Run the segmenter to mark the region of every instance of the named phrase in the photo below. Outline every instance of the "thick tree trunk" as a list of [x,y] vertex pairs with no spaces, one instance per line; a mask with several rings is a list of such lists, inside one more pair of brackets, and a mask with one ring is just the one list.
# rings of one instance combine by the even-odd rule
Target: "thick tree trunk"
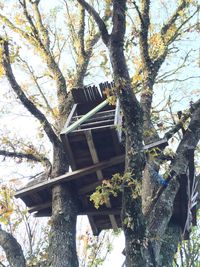
[[1,226],[0,229],[0,246],[2,247],[6,254],[7,259],[9,263],[10,267],[26,267],[26,264],[22,249],[20,245],[17,241],[12,235],[1,229]]
[[49,255],[49,266],[54,267],[78,267],[78,261],[76,253],[76,225],[77,209],[77,205],[75,204],[74,195],[72,190],[61,185],[58,185],[53,188],[52,192],[53,196],[52,203],[52,210],[51,225]]
[[[129,171],[133,172],[132,178],[136,179],[141,184],[142,172],[144,164],[144,159],[142,149],[142,133],[143,125],[142,118],[143,114],[139,104],[133,92],[123,50],[123,43],[120,43],[118,39],[115,39],[116,35],[112,35],[110,41],[109,47],[110,55],[116,86],[117,94],[119,98],[125,121],[126,145],[126,164],[125,171]],[[128,183],[125,182],[123,195],[122,216],[122,223],[126,241],[126,267],[141,266],[145,266],[145,260],[143,256],[143,247],[145,240],[145,223],[142,211],[142,207],[141,198],[133,199],[132,195],[135,187],[127,186]]]
[[[49,266],[54,267],[78,267],[78,261],[76,251],[76,223],[77,213],[76,194],[73,193],[73,188],[69,185],[65,186],[60,184],[53,187],[52,192],[52,209],[51,226],[51,230],[49,238]],[[65,173],[69,170],[69,166],[66,156],[61,143],[61,147],[54,147],[54,160],[52,176],[55,177]]]

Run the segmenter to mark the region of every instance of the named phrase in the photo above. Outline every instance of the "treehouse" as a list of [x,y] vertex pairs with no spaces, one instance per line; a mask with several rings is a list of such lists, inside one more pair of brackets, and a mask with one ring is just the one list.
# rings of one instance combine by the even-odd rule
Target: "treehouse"
[[[52,197],[51,192],[52,186],[56,184],[64,184],[71,183],[76,192],[76,197],[79,203],[78,215],[87,215],[88,217],[94,234],[98,235],[101,230],[113,228],[115,230],[121,226],[120,220],[121,196],[115,197],[111,197],[106,203],[97,210],[90,200],[90,196],[94,191],[98,185],[101,185],[103,180],[109,180],[114,173],[124,173],[125,150],[122,141],[122,130],[121,132],[122,118],[118,102],[114,105],[110,104],[103,91],[112,88],[113,84],[107,82],[99,85],[99,88],[95,86],[91,87],[86,87],[72,90],[74,105],[63,129],[61,133],[62,142],[69,160],[72,171],[61,176],[46,180],[37,181],[33,184],[29,184],[24,188],[18,191],[16,196],[22,199],[29,208],[29,212],[34,212],[36,217],[51,216]],[[192,191],[194,173],[194,169],[191,164],[190,171],[187,177],[183,177],[184,181],[181,186],[175,202],[172,219],[178,222],[182,227],[185,232],[185,226],[188,219],[189,210],[188,205],[189,201],[188,192],[188,188]],[[144,146],[144,150],[148,150],[157,147],[164,148],[168,142],[164,139],[157,142]],[[193,208],[192,219],[194,223],[195,220],[195,213]]]

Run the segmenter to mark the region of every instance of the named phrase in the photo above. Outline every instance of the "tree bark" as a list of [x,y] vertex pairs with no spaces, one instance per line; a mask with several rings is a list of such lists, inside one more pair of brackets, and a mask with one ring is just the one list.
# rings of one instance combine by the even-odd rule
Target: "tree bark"
[[54,267],[78,267],[78,261],[76,253],[76,229],[77,207],[74,198],[73,190],[69,187],[67,188],[61,185],[58,185],[53,188],[52,193],[53,196],[52,203],[51,232],[50,231],[49,246],[49,266]]
[[0,245],[4,250],[6,254],[7,259],[10,265],[10,267],[26,267],[26,264],[22,249],[20,245],[17,241],[13,236],[2,229],[0,225]]
[[160,252],[160,260],[159,267],[164,267],[162,266],[168,267],[172,267],[173,265],[173,260],[174,256],[177,251],[177,248],[179,243],[181,239],[181,230],[180,226],[177,225],[172,223],[169,223],[165,232],[162,242],[162,244]]

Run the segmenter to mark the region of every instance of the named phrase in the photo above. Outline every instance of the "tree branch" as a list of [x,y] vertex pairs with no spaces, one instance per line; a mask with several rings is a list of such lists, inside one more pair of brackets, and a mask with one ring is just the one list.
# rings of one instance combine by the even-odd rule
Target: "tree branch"
[[150,0],[145,0],[141,1],[141,13],[142,19],[141,24],[141,28],[139,36],[140,50],[142,60],[145,67],[146,68],[151,68],[151,60],[149,54],[148,34],[149,30],[150,22],[149,12],[150,8]]
[[36,29],[37,27],[42,36],[43,42],[44,45],[47,50],[49,51],[50,45],[50,41],[47,29],[45,27],[42,21],[40,12],[38,6],[39,2],[37,1],[33,2],[31,1],[32,6],[33,6],[36,22]]
[[0,246],[2,247],[6,254],[7,259],[10,265],[10,267],[26,267],[26,264],[22,249],[20,245],[17,241],[13,236],[2,229],[0,225]]
[[11,66],[9,54],[8,42],[0,38],[1,44],[3,51],[3,66],[7,77],[12,88],[17,95],[21,102],[31,114],[39,120],[42,125],[44,130],[52,144],[57,145],[61,144],[59,139],[53,130],[50,124],[42,112],[34,105],[32,101],[29,100],[17,82],[14,76]]
[[191,105],[191,107],[188,113],[184,114],[185,113],[181,113],[183,114],[182,118],[179,122],[178,124],[177,124],[171,129],[166,133],[165,134],[165,139],[166,137],[168,141],[175,133],[177,133],[182,127],[182,126],[191,115],[198,107],[199,109],[200,104],[200,100],[197,101]]
[[80,48],[81,54],[84,58],[85,54],[85,44],[84,40],[85,32],[85,10],[81,5],[80,8],[80,14],[79,16],[80,18],[78,34],[80,42]]
[[35,32],[34,34],[28,34],[22,30],[18,28],[9,20],[4,16],[0,14],[0,20],[7,25],[10,29],[19,34],[35,47],[45,60],[46,63],[49,69],[53,75],[53,79],[56,81],[57,87],[58,108],[59,108],[61,127],[62,127],[65,122],[68,110],[67,109],[67,97],[66,82],[64,77],[61,71],[52,54],[47,50],[42,42],[38,33],[38,30],[36,29],[34,23],[32,27]]
[[188,4],[186,0],[182,0],[184,1],[181,1],[181,3],[177,8],[174,13],[169,19],[168,22],[164,23],[166,24],[164,25],[163,26],[160,32],[161,32],[161,35],[164,36],[173,24],[176,22],[177,18],[179,18],[181,13],[181,10],[182,12],[185,8],[186,6],[187,8]]
[[[195,104],[197,104],[196,108],[193,113],[192,117],[187,130],[184,136],[177,149],[175,158],[172,164],[172,171],[169,177],[168,182],[168,186],[162,187],[159,189],[154,199],[153,199],[148,212],[148,224],[147,222],[148,227],[147,231],[150,239],[157,237],[157,236],[162,237],[164,234],[167,226],[172,215],[175,197],[180,187],[180,183],[185,182],[180,179],[179,180],[176,178],[181,178],[181,175],[186,174],[190,159],[190,150],[192,153],[195,149],[200,139],[200,100]],[[159,252],[160,248],[156,244],[157,241],[155,240],[154,250],[159,256]],[[159,214],[164,216],[156,216]]]
[[54,113],[51,107],[48,102],[46,97],[43,92],[38,82],[37,78],[34,73],[33,69],[31,68],[27,62],[20,57],[20,59],[24,64],[31,76],[43,99],[46,105],[47,109],[52,115],[53,117],[54,115]]
[[102,37],[102,41],[103,40],[105,44],[108,44],[109,39],[109,35],[107,29],[107,28],[104,22],[95,9],[84,0],[77,0],[80,5],[82,5],[82,7],[86,9],[88,12],[93,18],[97,24],[99,28]]
[[13,158],[23,159],[30,160],[35,162],[39,162],[45,165],[46,168],[51,169],[51,164],[48,158],[44,156],[40,155],[36,155],[29,153],[20,152],[12,151],[14,152],[4,150],[0,150],[0,156],[8,157]]
[[112,16],[113,25],[112,34],[111,34],[113,41],[117,41],[123,45],[125,32],[126,30],[126,18],[125,20],[126,12],[126,0],[122,0],[118,1],[117,0],[113,0],[113,18]]

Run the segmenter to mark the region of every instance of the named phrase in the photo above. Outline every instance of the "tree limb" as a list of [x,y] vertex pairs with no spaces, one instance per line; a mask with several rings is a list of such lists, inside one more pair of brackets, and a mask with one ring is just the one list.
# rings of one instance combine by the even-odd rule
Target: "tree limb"
[[80,17],[79,27],[78,34],[80,42],[80,48],[81,54],[84,58],[85,54],[85,44],[84,40],[85,32],[85,10],[81,5],[80,7],[80,13],[79,17]]
[[146,68],[151,68],[151,60],[149,54],[148,34],[149,30],[150,22],[149,12],[150,8],[150,0],[144,0],[142,1],[141,2],[141,15],[142,17],[140,35],[139,33],[140,51],[142,60],[145,67]]
[[176,22],[177,18],[181,17],[180,16],[181,10],[182,12],[185,8],[186,6],[187,8],[188,4],[186,0],[182,0],[184,1],[181,1],[181,3],[177,8],[174,13],[169,19],[163,26],[161,29],[161,31],[160,31],[162,36],[164,36],[173,24]]
[[0,38],[3,51],[3,65],[5,72],[10,84],[14,91],[17,95],[21,102],[32,115],[37,118],[42,125],[44,130],[52,144],[57,145],[61,144],[59,139],[53,130],[50,124],[42,112],[34,105],[32,101],[29,100],[17,82],[14,76],[11,66],[9,54],[8,42]]
[[113,0],[113,14],[112,18],[113,24],[112,32],[111,34],[113,41],[117,41],[123,45],[125,32],[126,30],[126,18],[125,20],[126,12],[126,0],[116,1],[118,0]]
[[[172,164],[172,170],[171,175],[168,180],[168,186],[160,188],[157,193],[155,198],[152,201],[153,206],[151,205],[147,214],[148,216],[148,226],[147,233],[149,234],[149,238],[154,238],[159,237],[161,238],[164,234],[167,226],[172,215],[174,202],[175,197],[179,189],[180,185],[183,181],[180,179],[178,180],[177,178],[181,178],[181,175],[187,173],[187,170],[190,159],[190,151],[194,151],[200,139],[200,99],[197,103],[198,105],[194,111],[190,122],[187,130],[184,136],[177,149],[175,158]],[[159,256],[160,247],[157,240],[154,241],[154,252]],[[158,214],[163,216],[157,216]],[[160,239],[160,244],[162,243]]]
[[39,33],[32,20],[32,18],[30,22],[29,19],[30,15],[29,14],[27,18],[32,30],[31,34],[29,34],[17,27],[8,19],[4,16],[0,14],[0,20],[12,30],[17,33],[19,34],[35,47],[45,60],[46,63],[49,69],[53,75],[53,79],[56,81],[57,87],[58,109],[59,109],[61,126],[62,127],[65,122],[67,114],[67,95],[66,82],[64,77],[61,71],[52,54],[51,52],[46,49],[40,38]]
[[51,168],[51,164],[48,158],[44,156],[40,155],[36,155],[29,153],[20,152],[12,151],[0,150],[0,156],[8,157],[13,158],[23,159],[30,160],[35,162],[39,162],[43,164],[49,169]]
[[50,45],[50,41],[47,29],[45,27],[42,21],[41,15],[38,7],[39,1],[32,2],[31,0],[32,7],[33,6],[36,22],[36,26],[41,34],[42,35],[43,43],[46,49],[49,51]]
[[166,133],[165,134],[165,139],[166,137],[168,141],[175,133],[177,133],[182,127],[182,126],[186,121],[190,116],[191,118],[191,113],[195,111],[200,105],[200,100],[199,100],[192,104],[192,105],[188,113],[185,114],[183,113],[182,119],[171,129]]
[[103,40],[105,44],[107,44],[109,40],[109,35],[107,29],[107,28],[104,22],[95,9],[89,4],[84,0],[77,0],[79,4],[83,6],[93,18],[97,24],[99,28],[102,38],[102,40]]
[[26,267],[26,264],[22,249],[20,245],[17,241],[13,236],[2,229],[0,225],[0,246],[2,247],[6,254],[7,259],[10,265],[10,267]]

